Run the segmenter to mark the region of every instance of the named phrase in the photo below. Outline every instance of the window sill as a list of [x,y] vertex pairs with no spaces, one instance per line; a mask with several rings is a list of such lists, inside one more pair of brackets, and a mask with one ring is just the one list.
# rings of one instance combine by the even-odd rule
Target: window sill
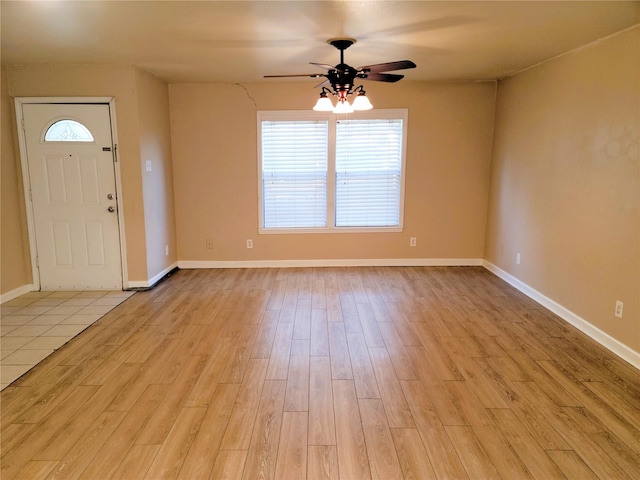
[[274,234],[337,234],[362,233],[394,233],[403,232],[403,226],[395,226],[393,227],[345,227],[323,228],[282,228],[258,229],[258,234],[265,234],[269,235]]

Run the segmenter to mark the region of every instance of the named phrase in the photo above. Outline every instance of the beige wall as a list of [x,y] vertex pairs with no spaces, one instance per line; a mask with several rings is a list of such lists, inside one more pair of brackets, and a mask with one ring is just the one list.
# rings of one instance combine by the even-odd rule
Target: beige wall
[[28,251],[28,239],[20,163],[15,143],[15,121],[14,106],[8,94],[7,69],[2,68],[1,86],[0,127],[1,134],[0,167],[1,186],[0,213],[0,293],[6,293],[32,283],[31,266]]
[[[348,234],[258,235],[257,125],[256,114],[258,110],[309,110],[318,98],[312,82],[300,83],[275,82],[255,84],[170,84],[171,121],[178,249],[178,258],[182,261],[235,261],[311,259],[483,258],[495,93],[495,84],[432,84],[407,82],[391,85],[367,83],[367,92],[375,108],[409,108],[407,152],[404,233]],[[214,239],[214,249],[206,250],[205,238]],[[417,236],[417,247],[409,248],[409,239]],[[245,241],[253,238],[254,248],[248,251]]]
[[[177,263],[176,246],[171,153],[168,86],[157,78],[140,70],[136,70],[136,95],[138,106],[140,137],[139,136],[145,223],[147,268],[147,277],[151,279]],[[146,161],[151,161],[152,169],[150,173],[146,170]],[[169,247],[169,255],[165,255],[165,247]]]
[[[7,66],[7,95],[13,97],[28,96],[63,96],[76,97],[91,96],[114,97],[118,135],[118,145],[124,205],[124,212],[128,276],[129,281],[146,282],[149,278],[147,258],[145,206],[143,193],[141,152],[148,152],[156,141],[161,144],[163,169],[167,168],[170,141],[166,126],[160,128],[151,117],[153,113],[161,111],[163,107],[149,106],[152,101],[162,102],[162,88],[132,67],[121,66],[74,65],[56,66]],[[2,256],[7,258],[7,253],[14,248],[3,246]],[[12,277],[7,285],[21,282],[17,277]],[[2,124],[3,139],[9,126]],[[138,101],[137,86],[141,86],[141,100]],[[3,230],[8,222],[3,213],[2,220]],[[156,93],[145,93],[147,86]],[[2,284],[2,293],[10,289]],[[144,116],[142,127],[140,123],[140,114]],[[151,139],[154,135],[158,138],[164,136],[163,140]],[[164,112],[163,121],[167,122],[167,116]],[[5,154],[3,141],[3,163]]]
[[[499,83],[486,254],[488,260],[636,351],[640,351],[640,174],[638,147],[640,96],[640,29],[636,27],[507,79]],[[615,300],[624,301],[624,319],[614,318]],[[516,265],[516,252],[521,252],[521,263]]]

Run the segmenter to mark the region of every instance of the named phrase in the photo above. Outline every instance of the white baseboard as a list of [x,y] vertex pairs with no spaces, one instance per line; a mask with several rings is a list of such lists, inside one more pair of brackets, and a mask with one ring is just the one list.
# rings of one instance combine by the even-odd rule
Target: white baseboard
[[170,266],[164,269],[160,272],[148,280],[138,281],[128,281],[128,285],[127,288],[132,289],[140,289],[149,288],[153,286],[158,282],[166,275],[173,270],[179,267],[178,263],[175,263]]
[[488,270],[555,314],[575,327],[609,350],[635,367],[640,369],[640,354],[626,345],[617,340],[558,303],[554,301],[495,265],[485,260],[482,265]]
[[483,260],[476,258],[433,259],[417,258],[411,258],[407,259],[337,259],[315,260],[268,260],[246,261],[178,261],[178,267],[182,269],[249,268],[278,268],[301,267],[342,267],[367,266],[483,266]]
[[32,284],[27,284],[13,290],[0,295],[0,304],[7,302],[27,293],[35,290],[35,286]]

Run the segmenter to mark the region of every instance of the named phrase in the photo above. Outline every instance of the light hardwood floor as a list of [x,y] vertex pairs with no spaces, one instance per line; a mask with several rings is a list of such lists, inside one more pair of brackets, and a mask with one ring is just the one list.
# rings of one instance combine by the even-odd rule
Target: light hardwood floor
[[134,295],[2,392],[1,478],[161,479],[166,478],[295,479],[473,479],[640,478],[640,372],[482,268],[353,268],[194,270],[180,271],[151,291]]

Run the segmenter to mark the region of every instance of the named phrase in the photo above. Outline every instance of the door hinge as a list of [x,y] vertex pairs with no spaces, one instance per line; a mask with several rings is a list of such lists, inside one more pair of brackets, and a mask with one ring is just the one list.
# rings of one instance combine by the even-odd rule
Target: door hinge
[[114,161],[117,162],[118,162],[118,144],[114,144]]

